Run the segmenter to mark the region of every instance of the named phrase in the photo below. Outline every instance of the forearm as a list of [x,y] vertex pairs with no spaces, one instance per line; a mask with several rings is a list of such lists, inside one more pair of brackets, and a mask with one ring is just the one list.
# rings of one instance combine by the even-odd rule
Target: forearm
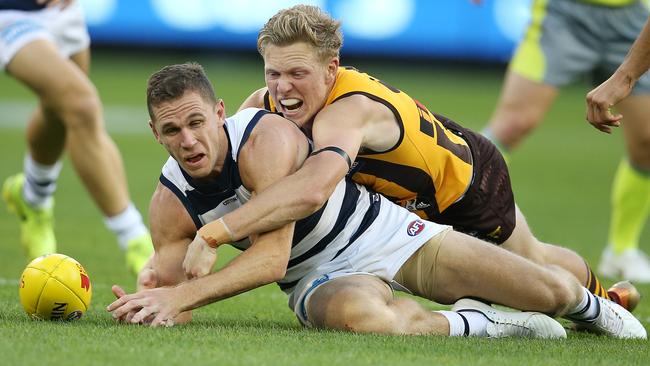
[[331,194],[336,185],[345,174],[345,165],[340,171],[332,170],[325,172],[319,167],[318,160],[322,157],[316,156],[307,160],[303,167],[295,173],[277,182],[258,194],[249,201],[236,210],[225,215],[221,221],[213,221],[199,230],[199,234],[210,244],[214,246],[239,240],[254,234],[267,232],[306,217],[318,210]]
[[650,18],[646,23],[643,29],[637,39],[632,46],[624,61],[616,72],[629,77],[634,82],[650,68]]
[[[222,269],[207,276],[185,282],[178,287],[183,293],[183,298],[187,299],[184,309],[189,310],[231,297],[250,290],[279,280],[284,277],[291,247],[291,240],[292,230],[283,230],[283,236],[263,238],[268,235],[275,235],[276,233],[262,234],[255,244],[235,258]],[[278,246],[282,246],[278,251]]]

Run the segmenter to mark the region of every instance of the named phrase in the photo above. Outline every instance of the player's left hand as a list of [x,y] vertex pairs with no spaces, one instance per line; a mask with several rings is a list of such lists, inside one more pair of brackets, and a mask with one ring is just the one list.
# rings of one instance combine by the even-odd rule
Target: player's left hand
[[182,265],[187,277],[190,279],[201,277],[210,273],[217,259],[217,249],[209,246],[207,242],[203,239],[201,235],[197,233],[194,239],[188,247],[187,252]]
[[181,313],[183,304],[183,296],[177,292],[179,287],[163,287],[139,291],[133,294],[128,295],[118,286],[113,286],[113,293],[120,297],[108,306],[107,310],[112,313],[113,318],[119,321],[136,324],[148,324],[153,327],[160,326],[173,326],[175,317]]

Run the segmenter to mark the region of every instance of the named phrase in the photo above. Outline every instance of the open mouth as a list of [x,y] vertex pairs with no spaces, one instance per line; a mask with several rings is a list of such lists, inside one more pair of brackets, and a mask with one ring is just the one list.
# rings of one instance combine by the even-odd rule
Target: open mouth
[[197,163],[206,155],[202,153],[198,153],[200,154],[193,155],[189,157],[185,158],[185,159],[188,163],[193,164]]
[[280,101],[281,104],[286,111],[294,111],[298,109],[303,105],[303,101],[295,98],[290,98],[288,99],[284,99]]

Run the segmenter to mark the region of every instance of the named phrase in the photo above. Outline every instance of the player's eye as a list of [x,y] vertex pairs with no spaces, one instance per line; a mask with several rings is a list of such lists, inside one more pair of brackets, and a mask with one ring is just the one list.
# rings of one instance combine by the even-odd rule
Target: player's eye
[[181,130],[178,128],[166,128],[162,130],[162,132],[164,135],[171,136],[176,134]]

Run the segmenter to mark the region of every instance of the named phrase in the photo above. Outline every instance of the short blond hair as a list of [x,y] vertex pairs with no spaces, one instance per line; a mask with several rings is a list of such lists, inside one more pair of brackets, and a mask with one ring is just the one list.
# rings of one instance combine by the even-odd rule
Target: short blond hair
[[343,37],[340,27],[340,22],[334,19],[328,14],[316,6],[305,5],[301,4],[281,10],[268,20],[259,32],[257,44],[259,53],[263,56],[265,49],[269,44],[277,46],[285,46],[300,42],[304,42],[314,47],[321,61],[326,62],[333,57],[338,57],[340,49],[343,43]]

